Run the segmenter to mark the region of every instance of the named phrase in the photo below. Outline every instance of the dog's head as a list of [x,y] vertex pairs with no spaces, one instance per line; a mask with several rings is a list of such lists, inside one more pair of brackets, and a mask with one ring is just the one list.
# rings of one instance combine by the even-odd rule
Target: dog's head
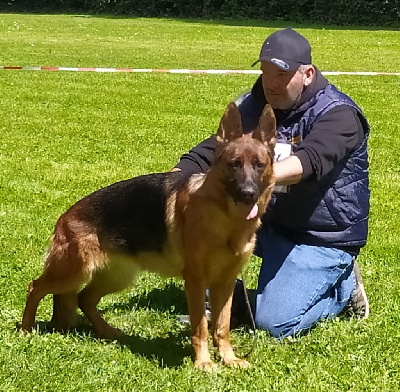
[[268,105],[264,108],[257,127],[252,133],[243,134],[241,118],[238,108],[235,103],[230,103],[227,108],[221,120],[217,135],[218,144],[214,164],[219,166],[220,177],[226,190],[236,204],[240,204],[244,210],[250,210],[246,219],[251,219],[259,215],[257,203],[261,195],[269,189],[268,200],[274,184],[273,166],[274,152],[276,141],[276,121],[272,108]]

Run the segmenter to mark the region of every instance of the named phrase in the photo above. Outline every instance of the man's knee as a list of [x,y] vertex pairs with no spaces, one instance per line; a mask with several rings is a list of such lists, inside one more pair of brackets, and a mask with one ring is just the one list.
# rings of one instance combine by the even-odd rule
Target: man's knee
[[255,316],[255,323],[258,329],[266,330],[273,336],[278,339],[290,336],[292,336],[298,332],[301,322],[301,317],[299,316],[292,318],[284,318],[279,315],[269,311],[266,307],[262,309],[257,309]]

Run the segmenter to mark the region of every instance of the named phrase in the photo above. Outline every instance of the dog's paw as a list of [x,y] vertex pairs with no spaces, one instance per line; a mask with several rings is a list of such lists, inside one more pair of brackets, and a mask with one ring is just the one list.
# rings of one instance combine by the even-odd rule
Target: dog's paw
[[109,340],[119,340],[125,337],[125,334],[121,329],[109,326],[104,326],[101,330],[97,330],[97,333],[99,337]]
[[31,329],[29,330],[21,328],[18,328],[17,330],[20,337],[26,337],[32,334],[33,330]]
[[34,330],[34,326],[29,324],[30,325],[26,324],[17,322],[16,324],[16,328],[20,336],[26,336],[31,334]]
[[226,366],[234,368],[246,369],[250,367],[251,366],[249,362],[245,360],[237,358],[234,359],[226,360],[223,361]]
[[217,368],[217,364],[210,360],[196,360],[194,364],[195,368],[197,368],[197,369],[210,372],[216,370]]

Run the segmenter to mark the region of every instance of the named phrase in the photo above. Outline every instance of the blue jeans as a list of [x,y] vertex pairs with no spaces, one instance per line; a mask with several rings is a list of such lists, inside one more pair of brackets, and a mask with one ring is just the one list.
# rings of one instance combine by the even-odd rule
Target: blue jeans
[[334,248],[297,244],[280,235],[262,227],[259,232],[256,252],[263,260],[259,276],[256,301],[255,321],[257,327],[268,331],[277,338],[282,338],[293,335],[311,328],[320,320],[334,318],[344,309],[355,287],[355,278],[353,270],[353,256],[345,251]]

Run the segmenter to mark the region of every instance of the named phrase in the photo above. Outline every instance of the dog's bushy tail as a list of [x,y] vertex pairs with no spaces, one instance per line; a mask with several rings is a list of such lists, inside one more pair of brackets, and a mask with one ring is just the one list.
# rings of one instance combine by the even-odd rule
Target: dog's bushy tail
[[38,279],[31,282],[29,287],[27,301],[21,328],[30,331],[33,327],[38,304],[47,294],[53,294],[54,299],[53,314],[50,329],[65,330],[74,326],[76,322],[76,314],[78,303],[78,292],[82,286],[91,280],[93,274],[98,267],[104,265],[104,254],[101,252],[97,234],[90,232],[90,227],[78,220],[69,219],[64,221],[62,215],[56,226],[51,245],[45,260],[44,272]]

